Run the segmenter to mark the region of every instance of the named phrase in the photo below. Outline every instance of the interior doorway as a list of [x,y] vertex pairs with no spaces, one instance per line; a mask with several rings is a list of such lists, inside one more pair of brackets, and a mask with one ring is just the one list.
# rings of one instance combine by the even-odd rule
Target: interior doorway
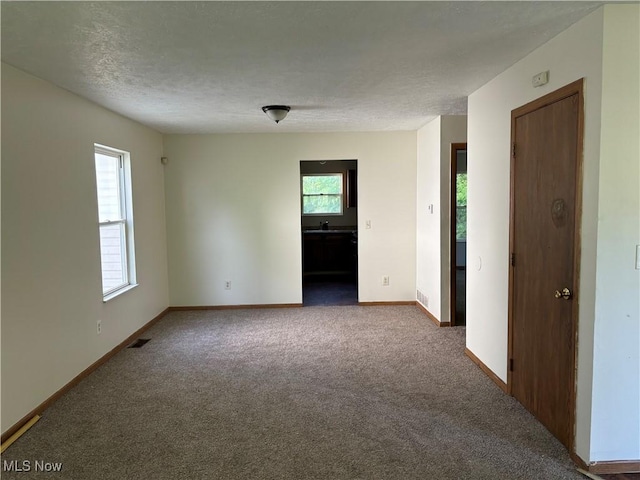
[[575,417],[575,384],[578,296],[578,265],[581,188],[581,161],[583,113],[583,84],[580,80],[513,111],[512,121],[509,306],[509,354],[508,387],[511,394],[572,452],[573,450]]
[[334,305],[353,305],[358,303],[357,281],[358,263],[357,200],[357,160],[352,160],[300,161],[301,196],[302,282],[303,306]]
[[451,326],[466,326],[466,293],[467,225],[467,143],[452,143],[451,148],[451,175],[451,209],[450,222],[451,226],[450,241],[450,318]]

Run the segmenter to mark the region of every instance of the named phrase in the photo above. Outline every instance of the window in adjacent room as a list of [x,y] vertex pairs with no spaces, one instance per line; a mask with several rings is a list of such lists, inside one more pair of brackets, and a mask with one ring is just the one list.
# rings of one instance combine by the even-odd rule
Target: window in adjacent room
[[343,173],[332,173],[330,174],[316,174],[302,175],[302,211],[303,215],[342,215],[343,211]]
[[463,173],[456,173],[456,238],[458,240],[466,240],[467,234],[467,174],[466,171]]
[[136,285],[133,228],[133,212],[131,198],[131,178],[129,156],[127,152],[95,144],[95,163],[97,190],[102,280],[104,300],[108,300]]

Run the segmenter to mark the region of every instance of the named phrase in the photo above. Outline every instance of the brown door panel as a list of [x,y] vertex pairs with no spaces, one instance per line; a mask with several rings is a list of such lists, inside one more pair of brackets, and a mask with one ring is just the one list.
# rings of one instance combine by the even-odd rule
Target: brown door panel
[[513,117],[512,132],[516,151],[512,163],[511,245],[516,260],[511,272],[510,311],[511,357],[515,366],[510,376],[512,394],[567,446],[572,446],[574,397],[573,389],[575,360],[574,299],[556,298],[556,290],[561,293],[565,287],[575,294],[576,286],[574,280],[575,264],[576,198],[580,133],[580,93],[574,94],[534,108]]

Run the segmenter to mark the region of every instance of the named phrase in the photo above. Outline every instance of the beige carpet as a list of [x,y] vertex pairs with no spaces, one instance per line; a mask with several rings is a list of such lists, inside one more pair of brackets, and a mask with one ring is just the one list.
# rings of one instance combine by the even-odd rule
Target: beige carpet
[[73,479],[470,479],[585,479],[576,471],[566,450],[512,398],[505,395],[464,354],[464,328],[437,328],[416,307],[351,307],[172,312],[143,336],[152,339],[140,349],[125,349],[56,403],[31,430],[6,451],[1,460],[63,462],[62,473],[3,472],[2,479],[56,478]]

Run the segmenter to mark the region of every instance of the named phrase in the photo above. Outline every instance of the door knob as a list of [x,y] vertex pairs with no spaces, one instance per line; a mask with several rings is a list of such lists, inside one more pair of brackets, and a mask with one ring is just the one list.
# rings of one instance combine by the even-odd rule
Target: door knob
[[562,298],[566,300],[568,300],[572,298],[572,293],[570,289],[565,287],[562,291],[556,290],[554,294],[555,298],[558,299]]

